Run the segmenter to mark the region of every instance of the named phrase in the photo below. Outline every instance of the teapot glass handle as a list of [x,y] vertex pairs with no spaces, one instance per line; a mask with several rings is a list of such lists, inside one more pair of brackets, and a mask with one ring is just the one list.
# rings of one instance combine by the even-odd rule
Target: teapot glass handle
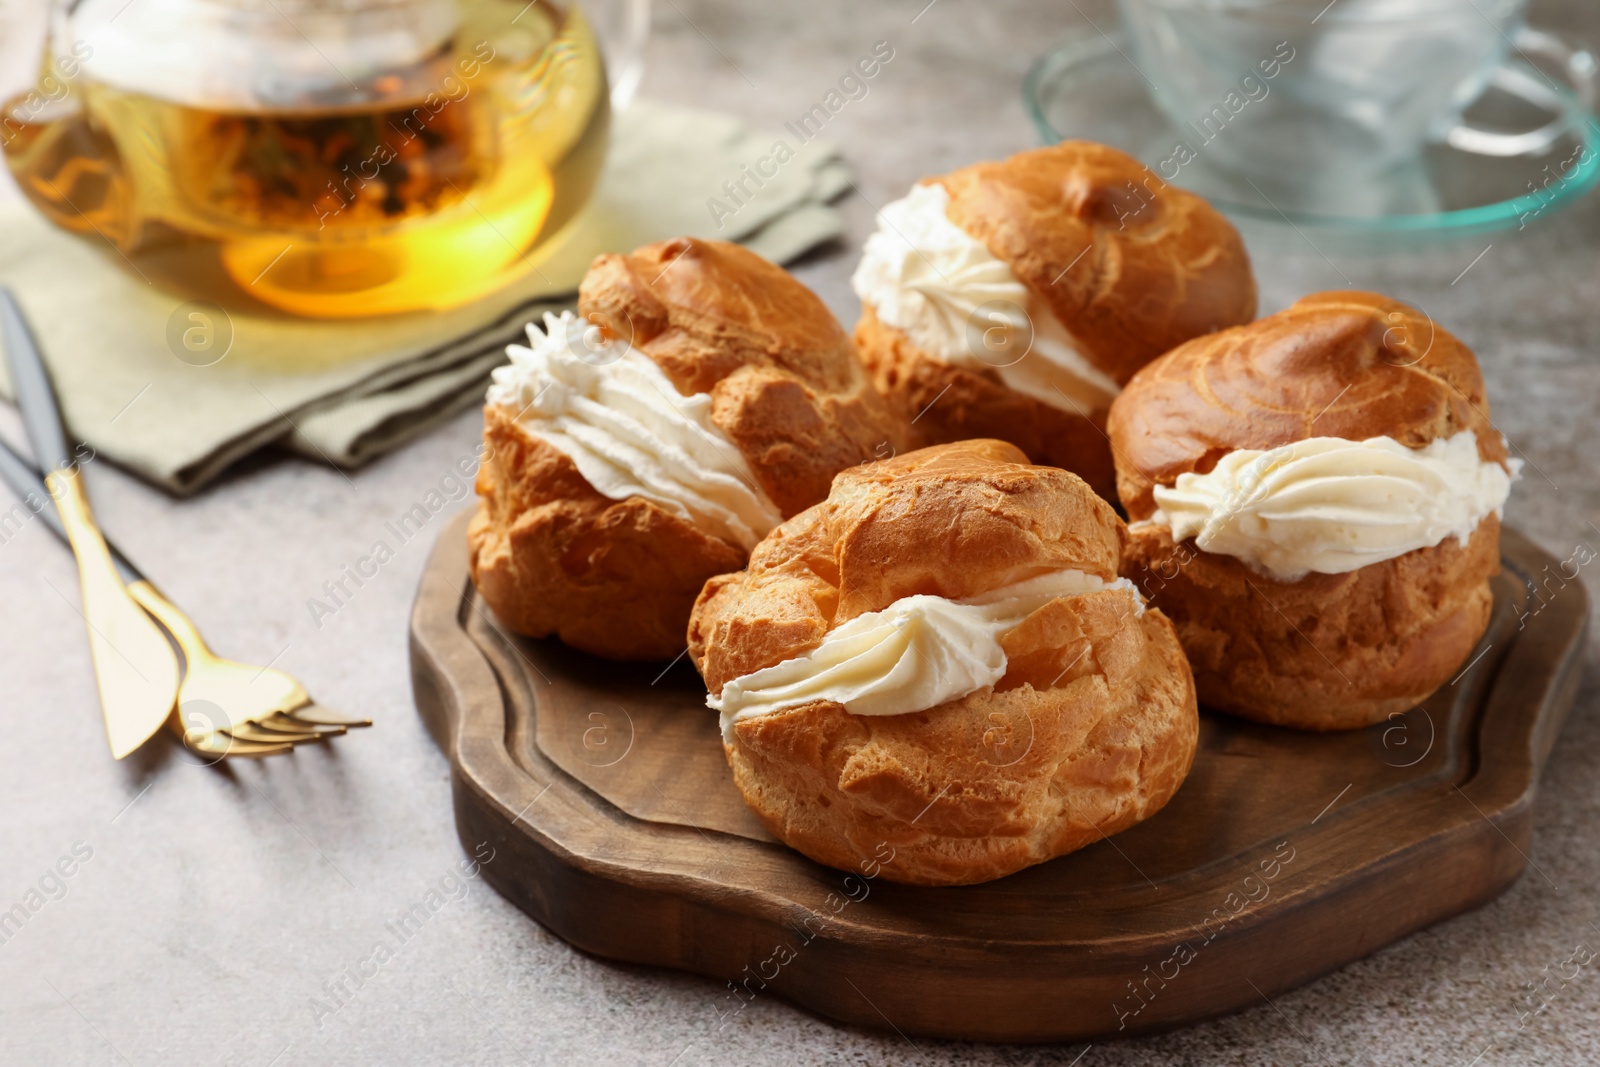
[[[1461,151],[1492,157],[1516,157],[1543,152],[1559,140],[1571,129],[1567,112],[1570,102],[1566,95],[1551,86],[1546,78],[1519,67],[1505,64],[1491,76],[1490,84],[1543,110],[1554,113],[1555,117],[1540,127],[1520,133],[1507,133],[1479,128],[1464,122],[1457,123],[1445,136],[1446,143]],[[1572,94],[1585,110],[1593,107],[1595,94],[1596,59],[1589,51],[1572,46],[1553,34],[1524,26],[1514,35],[1513,44],[1521,53],[1550,59],[1565,76]]]
[[610,91],[612,108],[619,111],[625,109],[634,97],[644,71],[643,50],[650,34],[651,22],[651,0],[619,0],[623,10],[619,29],[620,35],[614,45],[610,67],[611,87]]

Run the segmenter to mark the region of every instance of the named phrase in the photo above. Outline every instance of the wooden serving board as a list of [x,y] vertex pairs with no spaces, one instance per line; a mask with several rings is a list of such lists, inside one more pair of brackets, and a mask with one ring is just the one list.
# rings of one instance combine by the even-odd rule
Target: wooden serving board
[[457,827],[464,844],[492,841],[499,858],[482,873],[502,894],[574,946],[606,958],[686,969],[727,983],[707,993],[706,1012],[726,1025],[757,997],[782,997],[835,1020],[914,1035],[997,1041],[1082,1040],[1169,1028],[1259,1004],[1433,923],[1491,901],[1524,871],[1536,781],[1571,703],[1580,672],[1588,605],[1581,583],[1562,580],[1559,562],[1510,529],[1502,533],[1504,566],[1489,632],[1460,676],[1420,708],[1364,731],[1314,736],[1203,713],[1195,768],[1171,803],[1152,819],[1116,837],[992,883],[960,888],[914,888],[814,864],[768,836],[734,790],[700,680],[685,656],[672,664],[624,665],[591,658],[549,640],[519,639],[500,628],[469,582],[463,517],[444,531],[424,574],[410,622],[414,691],[420,711],[452,763]]

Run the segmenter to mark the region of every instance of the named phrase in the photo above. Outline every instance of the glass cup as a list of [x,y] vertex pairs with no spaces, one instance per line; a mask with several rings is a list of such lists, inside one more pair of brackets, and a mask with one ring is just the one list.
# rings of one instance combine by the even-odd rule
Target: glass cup
[[1525,25],[1525,0],[1119,0],[1120,15],[1136,64],[1152,87],[1157,105],[1185,138],[1186,151],[1271,186],[1346,185],[1413,165],[1429,143],[1442,142],[1467,153],[1501,157],[1542,152],[1564,135],[1568,124],[1562,117],[1517,133],[1481,128],[1465,122],[1460,115],[1492,85],[1525,101],[1540,114],[1561,111],[1561,94],[1527,69],[1507,65],[1512,48],[1544,58],[1560,69],[1585,106],[1592,100],[1593,58]]
[[319,317],[363,316],[461,305],[504,285],[576,214],[592,192],[606,153],[612,101],[624,99],[638,82],[637,56],[648,26],[648,0],[627,0],[627,47],[611,92],[595,33],[577,5],[519,0],[58,0],[49,10],[37,84],[0,104],[0,145],[21,191],[52,223],[114,248],[142,273],[181,291],[214,291],[219,275],[241,293],[292,314]]

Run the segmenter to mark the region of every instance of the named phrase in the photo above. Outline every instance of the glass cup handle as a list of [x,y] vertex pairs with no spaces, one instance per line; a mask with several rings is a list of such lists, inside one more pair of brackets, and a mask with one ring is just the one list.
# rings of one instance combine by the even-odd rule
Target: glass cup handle
[[[1549,122],[1535,129],[1515,134],[1482,129],[1463,122],[1457,123],[1445,136],[1446,143],[1461,151],[1493,157],[1511,157],[1534,154],[1547,149],[1568,132],[1567,99],[1543,78],[1509,65],[1502,65],[1490,78],[1492,85],[1533,105],[1556,114]],[[1549,58],[1564,74],[1574,97],[1586,108],[1592,107],[1595,95],[1596,59],[1588,50],[1575,48],[1553,34],[1524,26],[1517,31],[1512,44],[1519,52]]]
[[620,39],[615,51],[616,61],[611,72],[611,106],[618,111],[625,109],[634,97],[642,77],[644,68],[643,53],[651,29],[651,0],[621,0],[624,10]]

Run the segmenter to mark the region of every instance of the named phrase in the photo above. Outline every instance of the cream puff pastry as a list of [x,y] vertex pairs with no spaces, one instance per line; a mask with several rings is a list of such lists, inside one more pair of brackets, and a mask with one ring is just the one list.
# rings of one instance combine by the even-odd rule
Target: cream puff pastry
[[1304,298],[1282,313],[1182,345],[1137,373],[1111,408],[1109,427],[1118,466],[1119,493],[1131,519],[1125,571],[1174,621],[1194,671],[1202,704],[1267,723],[1318,730],[1360,727],[1413,707],[1454,675],[1488,626],[1491,577],[1499,570],[1498,522],[1518,465],[1490,421],[1482,376],[1472,352],[1425,315],[1376,293],[1330,292]]
[[920,450],[840,473],[828,498],[778,527],[754,550],[747,569],[706,582],[690,621],[688,646],[719,714],[735,783],[756,815],[780,839],[818,862],[846,868],[894,850],[882,876],[908,884],[949,885],[991,880],[1084,846],[1150,817],[1170,799],[1188,772],[1196,749],[1198,722],[1192,679],[1170,622],[1117,573],[1124,528],[1112,507],[1066,470],[1029,465],[1020,449],[997,440],[973,440]]
[[557,635],[570,646],[617,660],[670,658],[683,650],[683,634],[695,597],[708,577],[742,567],[750,549],[784,518],[824,498],[836,471],[898,448],[903,431],[872,386],[844,330],[818,298],[785,271],[734,244],[681,238],[597,259],[580,286],[579,315],[547,316],[544,329],[529,325],[529,346],[512,346],[509,364],[496,370],[485,408],[486,455],[478,476],[479,510],[468,530],[473,580],[496,614],[513,630],[535,636]]
[[884,206],[852,281],[864,308],[855,339],[880,388],[910,425],[911,447],[976,437],[1001,438],[1019,446],[1034,462],[1072,469],[1110,500],[1114,489],[1113,464],[1103,429],[1107,407],[1133,373],[1156,356],[1198,335],[1251,320],[1257,295],[1246,251],[1234,227],[1201,198],[1164,183],[1129,155],[1093,142],[1071,141],[962,169],[914,186],[907,197]]

